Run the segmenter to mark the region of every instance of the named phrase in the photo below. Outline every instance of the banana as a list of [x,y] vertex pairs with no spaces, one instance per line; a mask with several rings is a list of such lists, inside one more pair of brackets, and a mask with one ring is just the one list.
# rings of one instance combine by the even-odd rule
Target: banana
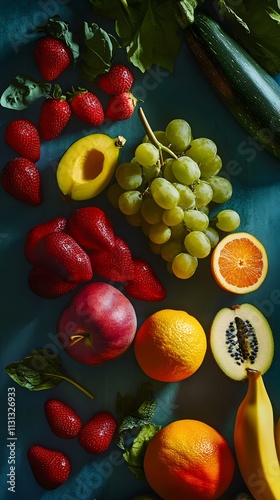
[[275,430],[275,439],[276,449],[278,457],[279,463],[280,461],[280,419],[279,417],[276,423]]
[[264,384],[262,376],[259,371],[248,369],[248,387],[247,392],[237,411],[234,430],[234,444],[237,462],[242,476],[248,488],[255,500],[280,500],[280,468],[276,448],[274,433],[274,421],[272,405]]

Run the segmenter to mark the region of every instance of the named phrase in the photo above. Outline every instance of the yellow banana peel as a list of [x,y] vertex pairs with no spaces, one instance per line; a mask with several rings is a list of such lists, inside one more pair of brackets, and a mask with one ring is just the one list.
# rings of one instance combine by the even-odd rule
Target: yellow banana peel
[[[280,500],[280,469],[278,456],[276,447],[274,419],[272,405],[264,384],[262,376],[259,371],[248,369],[248,387],[247,392],[237,411],[234,432],[234,444],[237,462],[242,476],[250,492],[253,496],[255,500]],[[280,451],[280,422],[279,425],[279,439],[278,443]]]

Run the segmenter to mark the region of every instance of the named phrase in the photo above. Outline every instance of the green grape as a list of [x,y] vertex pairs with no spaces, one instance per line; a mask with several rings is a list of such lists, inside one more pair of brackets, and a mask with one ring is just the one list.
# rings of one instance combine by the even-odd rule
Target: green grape
[[132,190],[128,191],[125,191],[119,198],[118,205],[119,203],[119,208],[122,213],[126,215],[133,215],[137,213],[140,209],[142,204],[142,193],[136,190]]
[[217,230],[211,226],[209,226],[205,231],[206,236],[208,237],[211,245],[211,248],[213,248],[218,244],[219,240],[220,239],[219,234]]
[[143,173],[143,176],[147,182],[153,181],[152,180],[160,175],[161,168],[159,164],[155,164],[151,166],[143,166],[142,169]]
[[142,143],[136,148],[135,152],[135,156],[140,165],[147,167],[152,166],[158,162],[159,158],[159,151],[156,146],[150,143]]
[[184,240],[184,244],[187,251],[192,255],[198,258],[205,258],[210,254],[211,250],[211,244],[206,234],[200,231],[192,231],[187,234]]
[[121,186],[117,183],[114,183],[110,185],[107,191],[107,197],[109,201],[113,207],[118,209],[119,207],[118,202],[119,198],[124,191],[124,189],[120,187]]
[[175,226],[171,226],[170,228],[171,232],[171,238],[174,239],[181,239],[185,236],[186,232],[186,230],[184,222],[181,222]]
[[183,250],[183,246],[181,240],[173,240],[169,239],[168,241],[161,246],[161,253],[160,251],[161,256],[164,260],[168,262],[172,262],[176,255],[182,252]]
[[178,203],[180,196],[178,190],[167,179],[163,178],[157,178],[152,181],[150,187],[150,191],[155,202],[161,207],[165,209],[170,209],[175,207]]
[[139,211],[134,214],[130,215],[126,215],[125,218],[128,224],[135,227],[140,227],[142,222],[142,218],[141,211]]
[[182,156],[173,161],[172,167],[172,171],[175,176],[179,182],[184,184],[188,186],[192,184],[197,181],[200,177],[200,170],[197,163],[187,156]]
[[216,203],[224,203],[229,200],[232,195],[232,186],[230,182],[230,181],[223,177],[219,176],[213,176],[207,179],[208,184],[209,183],[213,190],[213,194],[212,201]]
[[141,228],[143,233],[147,238],[149,233],[149,232],[151,225],[152,224],[150,224],[143,218],[141,222]]
[[214,157],[206,161],[207,160],[205,160],[199,164],[199,166],[201,173],[201,177],[206,178],[213,176],[218,174],[222,167],[222,160],[221,158],[217,153]]
[[172,165],[174,161],[174,159],[173,158],[169,158],[165,160],[163,168],[163,174],[164,178],[165,178],[172,183],[177,182],[177,180],[172,170]]
[[154,243],[161,244],[162,244],[169,240],[171,235],[171,231],[169,227],[165,224],[162,222],[159,223],[151,225],[148,234],[149,239]]
[[166,268],[169,274],[170,273],[172,275],[174,275],[172,268],[172,262],[166,262]]
[[116,180],[121,187],[126,190],[137,189],[141,185],[143,180],[142,175],[142,168],[138,163],[134,162],[126,162],[128,163],[123,163],[118,166],[115,173]]
[[164,210],[163,214],[162,215],[162,220],[166,225],[171,226],[175,226],[181,222],[183,220],[184,216],[184,211],[181,207],[177,206],[169,210]]
[[215,220],[216,227],[221,230],[225,232],[229,232],[234,231],[239,227],[240,223],[240,218],[239,214],[235,211],[230,209],[226,209],[218,213]]
[[204,207],[200,207],[199,210],[200,211],[206,214],[206,215],[210,215],[209,214],[210,211],[209,206],[202,206]]
[[[166,136],[165,131],[160,130],[158,131],[153,131],[154,134],[157,140],[163,145],[167,147],[169,146],[169,142]],[[145,135],[142,141],[144,143],[151,143],[150,139],[149,139],[148,135]]]
[[155,255],[160,255],[161,252],[162,244],[159,244],[155,243],[150,240],[149,241],[149,247],[152,253],[157,254]]
[[190,209],[195,208],[195,202],[196,202],[194,193],[193,192],[189,187],[183,184],[179,183],[175,182],[177,183],[173,183],[173,185],[177,190],[179,193],[179,197],[178,206],[179,206],[183,209]]
[[158,223],[162,221],[162,216],[164,212],[164,209],[159,206],[154,200],[152,197],[149,197],[144,199],[142,204],[141,207],[141,213],[144,220],[150,224],[154,224]]
[[192,231],[205,231],[207,228],[209,224],[209,220],[208,216],[204,213],[198,210],[195,210],[191,209],[193,210],[188,210],[184,212],[184,222],[187,228]]
[[203,138],[197,138],[192,140],[186,153],[190,157],[199,164],[205,161],[212,159],[217,153],[217,147],[215,143],[210,139],[202,137]]
[[211,202],[213,195],[213,190],[211,186],[206,182],[202,180],[200,180],[195,186],[193,191],[195,195],[196,199],[196,207],[199,208],[206,206]]
[[198,261],[196,257],[185,252],[180,252],[182,253],[177,254],[173,260],[172,263],[172,270],[175,276],[181,279],[188,279],[194,274],[196,270],[198,265]]
[[182,119],[175,119],[170,121],[167,126],[165,132],[166,137],[170,145],[171,149],[177,153],[182,153],[189,145],[192,139],[192,135],[191,128],[188,122]]

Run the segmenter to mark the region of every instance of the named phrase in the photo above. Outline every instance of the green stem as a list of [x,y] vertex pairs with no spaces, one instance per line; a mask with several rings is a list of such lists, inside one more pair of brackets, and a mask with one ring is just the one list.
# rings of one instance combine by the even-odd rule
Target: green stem
[[60,378],[64,380],[69,382],[77,388],[79,389],[86,395],[91,399],[94,399],[94,396],[77,382],[70,378],[65,375],[61,374],[50,373],[44,372],[47,375],[52,376],[55,378]]
[[166,152],[175,159],[178,159],[178,157],[172,150],[160,143],[153,132],[145,115],[143,109],[139,106],[138,113],[144,128],[152,144],[157,147],[160,151],[164,151]]

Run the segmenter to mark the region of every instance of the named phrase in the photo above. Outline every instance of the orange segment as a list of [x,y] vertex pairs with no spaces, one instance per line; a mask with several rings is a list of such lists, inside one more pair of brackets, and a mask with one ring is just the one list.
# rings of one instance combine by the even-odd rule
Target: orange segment
[[231,292],[240,294],[252,292],[258,288],[263,282],[267,274],[268,268],[268,262],[266,250],[260,241],[252,235],[248,233],[241,232],[230,234],[223,238],[215,248],[212,254],[211,266],[213,275],[218,284],[224,289]]

